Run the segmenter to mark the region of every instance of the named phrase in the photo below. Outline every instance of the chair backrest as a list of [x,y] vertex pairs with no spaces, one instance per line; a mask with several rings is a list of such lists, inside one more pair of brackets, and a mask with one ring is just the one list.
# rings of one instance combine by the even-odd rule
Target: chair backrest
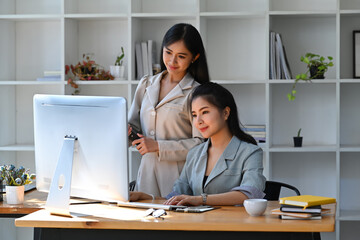
[[129,183],[129,191],[134,191],[136,183],[136,180],[135,180]]
[[266,184],[264,192],[266,194],[264,198],[271,201],[272,200],[279,200],[281,189],[283,187],[293,190],[297,195],[300,195],[300,191],[295,187],[291,185],[280,182],[272,181],[266,181]]

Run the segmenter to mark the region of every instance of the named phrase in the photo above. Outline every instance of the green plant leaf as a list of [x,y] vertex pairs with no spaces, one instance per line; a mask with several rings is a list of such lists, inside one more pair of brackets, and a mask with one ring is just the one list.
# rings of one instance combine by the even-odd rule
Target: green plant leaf
[[291,101],[292,101],[292,96],[289,92],[289,94],[287,94],[288,100]]
[[310,64],[310,62],[308,58],[306,56],[303,60],[304,63],[309,64]]
[[303,75],[302,73],[300,78],[304,80],[307,79],[307,74],[303,73]]
[[292,90],[292,95],[295,95],[297,91],[296,90]]

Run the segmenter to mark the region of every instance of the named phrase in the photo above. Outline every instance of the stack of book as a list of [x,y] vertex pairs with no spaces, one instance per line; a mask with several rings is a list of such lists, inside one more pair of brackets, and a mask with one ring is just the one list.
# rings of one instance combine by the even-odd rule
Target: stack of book
[[44,76],[42,77],[37,78],[36,80],[39,81],[61,81],[61,72],[60,70],[56,71],[46,71],[48,70],[44,71]]
[[280,34],[275,32],[270,32],[270,67],[270,79],[292,79],[292,76],[289,64],[287,58],[284,45]]
[[266,132],[265,125],[260,125],[250,124],[246,124],[248,125],[243,125],[245,126],[241,129],[245,132],[250,135],[259,143],[265,143],[266,139]]
[[141,79],[144,75],[149,75],[151,76],[160,72],[160,65],[156,63],[156,51],[155,44],[153,40],[146,40],[148,41],[138,42],[135,45],[136,63],[137,79]]
[[322,205],[336,203],[336,199],[334,198],[325,197],[308,195],[301,195],[299,196],[294,196],[290,197],[280,198],[281,207],[271,211],[272,214],[277,215],[282,219],[292,219],[290,220],[299,219],[317,220],[321,219],[323,214],[327,214],[331,212],[331,209],[323,208]]

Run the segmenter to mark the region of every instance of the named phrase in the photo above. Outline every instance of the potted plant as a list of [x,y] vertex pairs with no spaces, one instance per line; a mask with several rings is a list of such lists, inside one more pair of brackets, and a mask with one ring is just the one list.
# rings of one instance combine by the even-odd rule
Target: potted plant
[[300,136],[301,130],[301,128],[300,128],[297,133],[297,134],[298,135],[293,137],[294,143],[294,147],[302,147],[302,142],[303,138],[304,137]]
[[2,182],[6,187],[6,199],[8,204],[22,204],[24,200],[24,185],[32,183],[32,180],[35,180],[36,177],[35,174],[29,174],[29,169],[26,169],[22,166],[17,169],[16,169],[14,165],[10,164],[12,165],[6,165],[0,166],[0,182]]
[[119,54],[116,58],[115,64],[110,66],[110,71],[111,75],[115,77],[115,79],[124,79],[125,66],[124,68],[123,64],[123,60],[124,56],[125,56],[123,47],[121,47],[121,54]]
[[103,67],[95,62],[95,61],[90,59],[90,54],[83,54],[83,61],[75,65],[65,65],[65,75],[69,76],[67,81],[69,85],[75,89],[73,95],[78,95],[80,92],[79,85],[75,82],[81,80],[83,81],[100,80],[113,80],[114,78],[110,73],[109,71],[105,71]]
[[[296,75],[296,79],[294,81],[291,92],[286,96],[288,96],[288,100],[291,101],[295,100],[295,96],[296,92],[295,88],[298,81],[301,80],[306,81],[310,81],[310,83],[312,79],[324,79],[325,77],[324,75],[328,68],[334,66],[333,61],[333,57],[329,56],[326,58],[317,54],[310,53],[306,53],[306,55],[305,56],[301,56],[300,60],[306,64],[307,64],[307,69],[306,73],[303,73]],[[307,75],[310,73],[310,76]]]

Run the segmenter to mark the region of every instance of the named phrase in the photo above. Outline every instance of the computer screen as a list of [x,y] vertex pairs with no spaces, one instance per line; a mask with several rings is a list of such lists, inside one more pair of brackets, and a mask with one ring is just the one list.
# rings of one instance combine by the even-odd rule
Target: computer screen
[[107,201],[127,201],[129,197],[128,182],[128,149],[127,104],[125,98],[118,97],[80,96],[46,95],[34,95],[34,127],[36,180],[36,186],[39,191],[49,191],[61,150],[64,144],[64,136],[73,136],[77,138],[75,142],[71,183],[71,196]]

